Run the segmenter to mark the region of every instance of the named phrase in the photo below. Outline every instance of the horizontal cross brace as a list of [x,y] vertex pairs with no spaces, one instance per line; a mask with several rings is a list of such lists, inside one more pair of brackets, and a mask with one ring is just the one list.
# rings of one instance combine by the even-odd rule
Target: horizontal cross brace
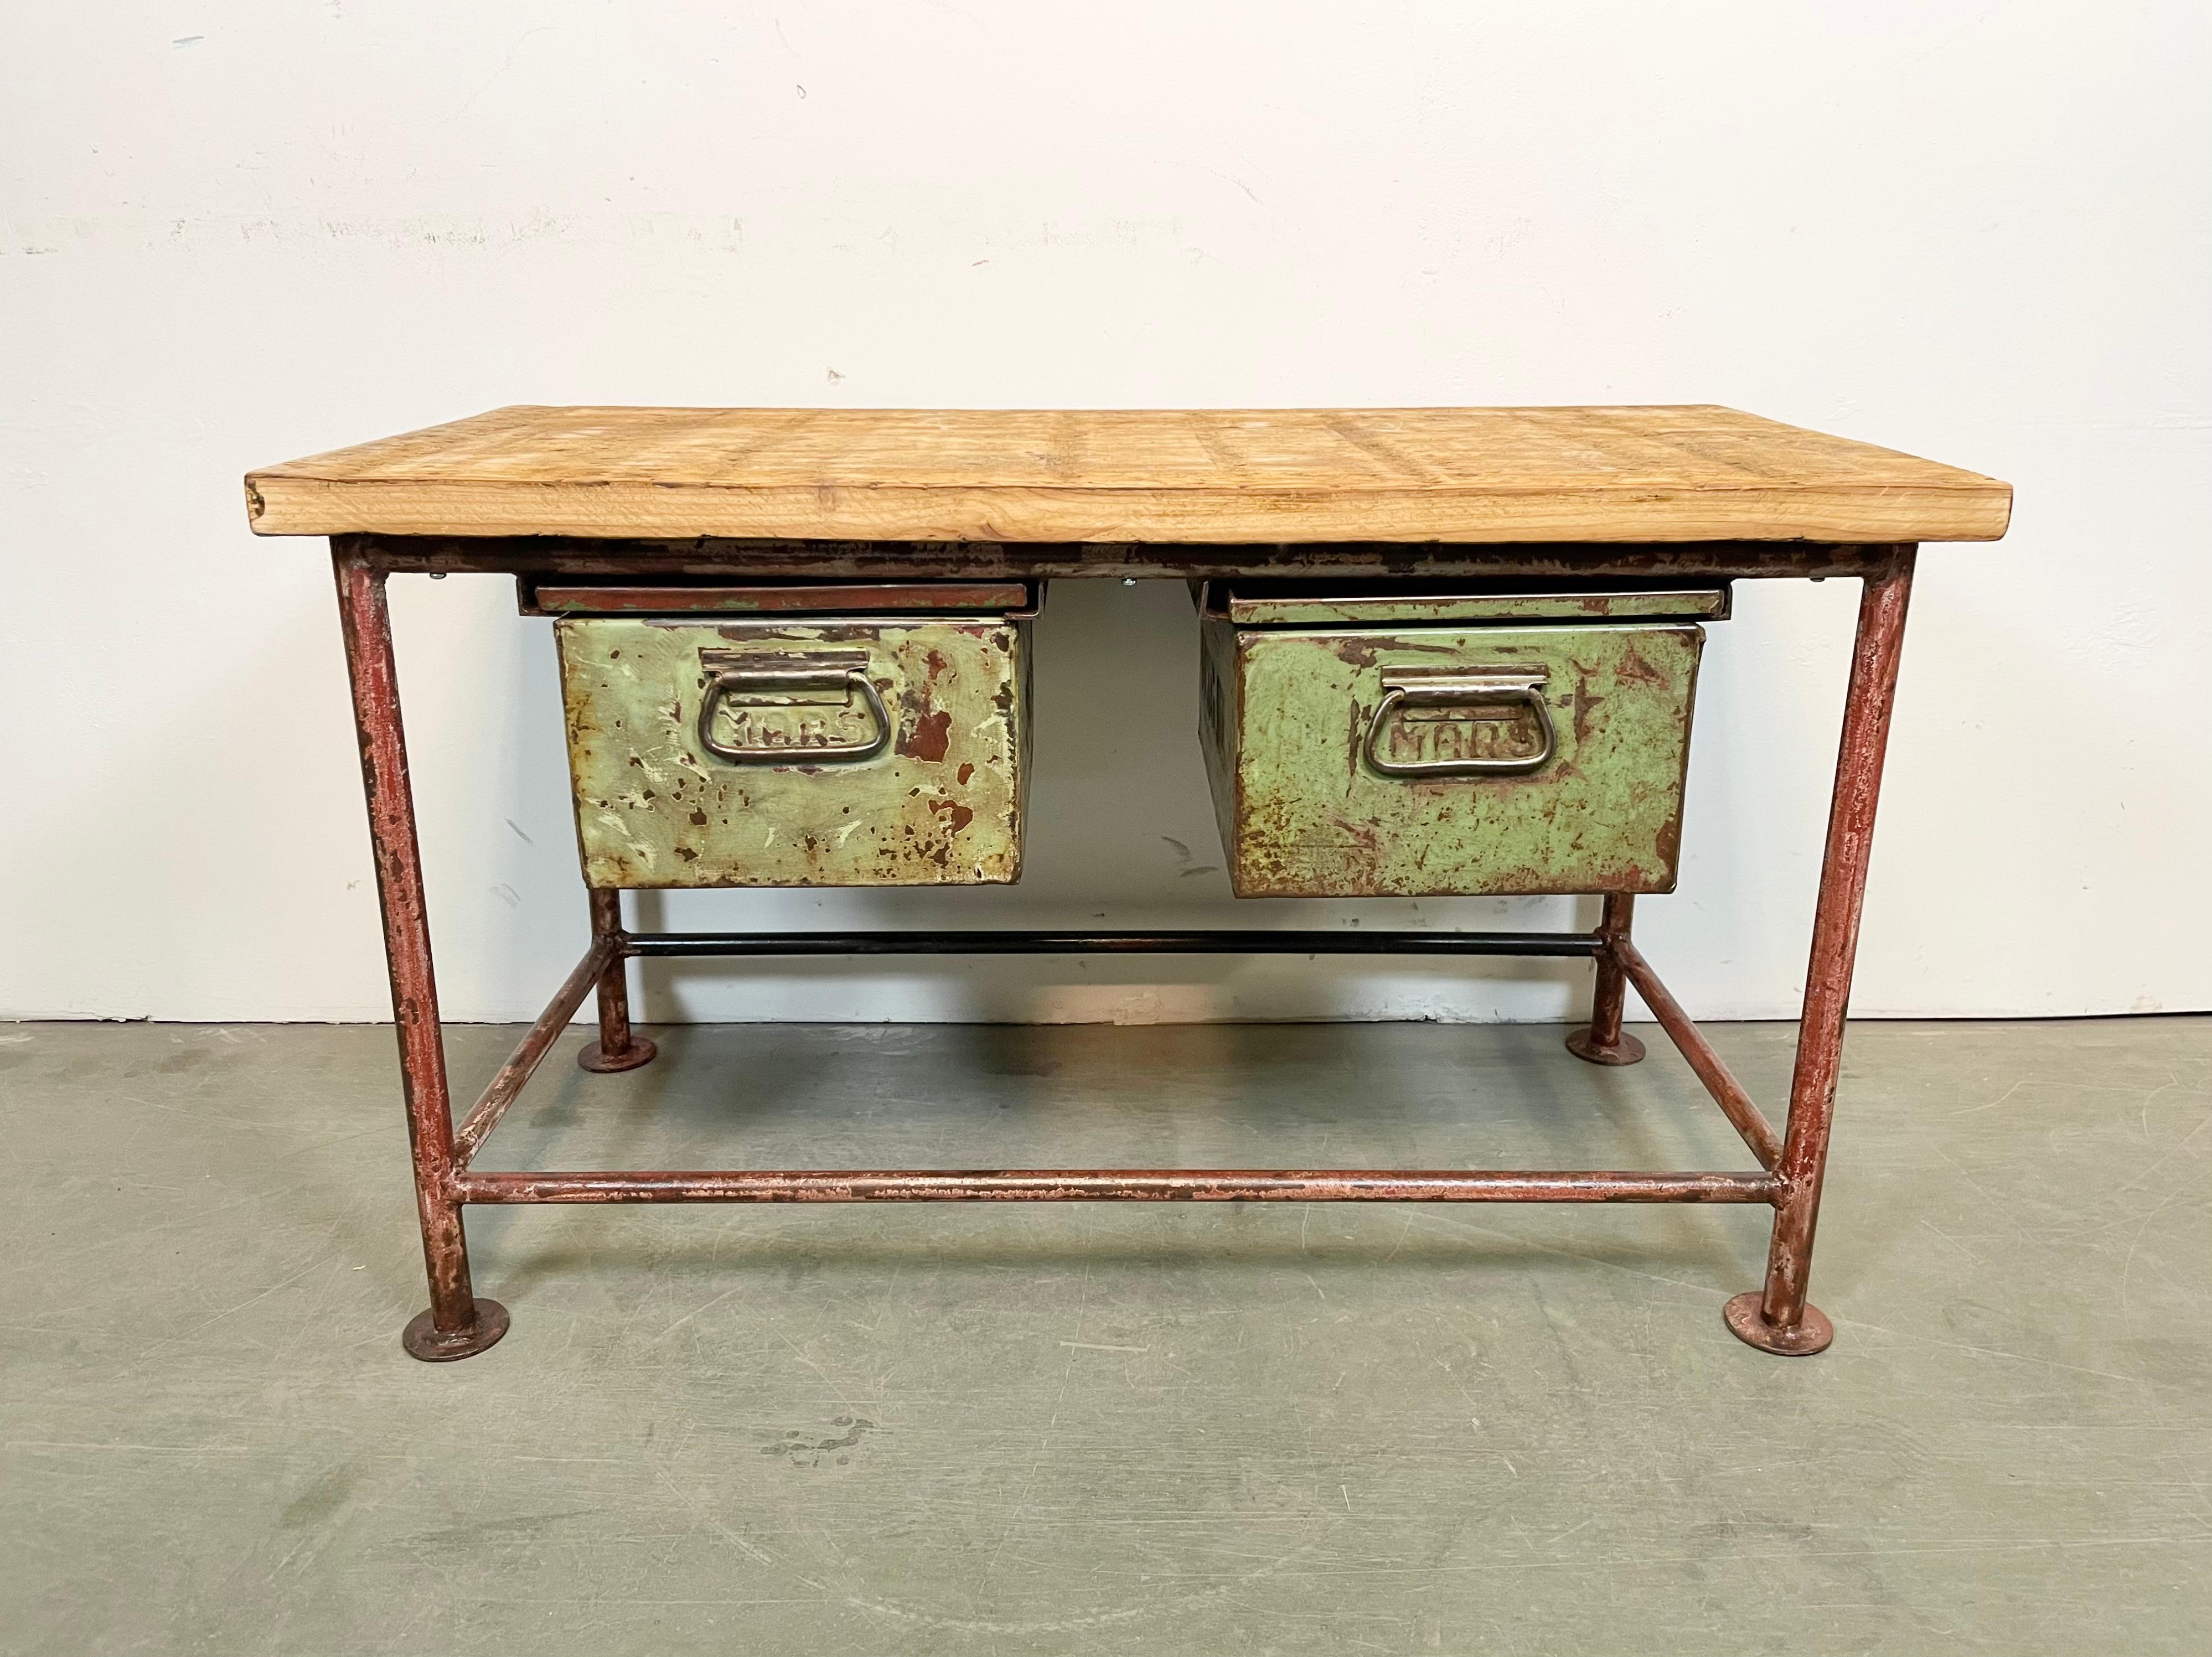
[[1072,932],[969,930],[791,933],[783,934],[637,933],[623,935],[622,953],[640,957],[1031,954],[1072,955],[1114,954],[1452,955],[1455,956],[1595,957],[1603,946],[1597,934],[1503,932],[1414,932],[1216,930],[1149,932]]
[[1772,1174],[1723,1172],[1079,1169],[990,1171],[763,1171],[468,1173],[458,1178],[456,1195],[469,1203],[734,1202],[832,1202],[971,1200],[1685,1202],[1772,1202],[1780,1184]]

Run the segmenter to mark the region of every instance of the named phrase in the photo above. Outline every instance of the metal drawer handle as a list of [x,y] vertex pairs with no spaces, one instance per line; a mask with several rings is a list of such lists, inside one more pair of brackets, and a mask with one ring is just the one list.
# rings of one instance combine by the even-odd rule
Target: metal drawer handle
[[[1411,671],[1396,674],[1386,672],[1382,681],[1386,693],[1371,717],[1364,745],[1367,763],[1380,774],[1396,777],[1424,777],[1528,774],[1541,768],[1556,756],[1556,731],[1542,693],[1547,673],[1515,671],[1447,674]],[[1481,706],[1525,708],[1533,714],[1542,738],[1538,752],[1529,756],[1401,762],[1385,759],[1378,750],[1378,742],[1392,714],[1410,707]]]
[[[891,725],[883,701],[874,684],[861,669],[838,667],[816,669],[781,668],[729,668],[720,671],[705,692],[698,719],[697,734],[701,747],[716,757],[736,764],[851,762],[868,759],[882,752],[890,740]],[[713,721],[725,698],[735,693],[766,691],[839,691],[859,695],[872,717],[875,733],[863,741],[820,745],[735,746],[721,743],[713,735]]]

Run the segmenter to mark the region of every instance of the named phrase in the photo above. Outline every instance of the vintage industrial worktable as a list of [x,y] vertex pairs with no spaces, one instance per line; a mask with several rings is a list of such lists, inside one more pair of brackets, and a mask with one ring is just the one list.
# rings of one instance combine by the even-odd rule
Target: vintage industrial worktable
[[[964,412],[518,407],[263,470],[245,481],[255,532],[331,537],[368,798],[432,1304],[406,1330],[405,1349],[425,1360],[471,1356],[504,1334],[507,1312],[472,1292],[462,1211],[477,1203],[1065,1199],[1749,1202],[1775,1210],[1765,1285],[1728,1302],[1727,1326],[1748,1344],[1780,1355],[1818,1352],[1833,1332],[1806,1294],[1869,853],[1917,543],[1997,539],[2009,515],[2009,487],[1972,473],[1716,407],[1266,411]],[[1373,590],[1419,580],[1636,582],[1851,577],[1863,583],[1785,1132],[1775,1130],[1631,941],[1632,895],[1607,891],[1595,933],[1362,932],[641,934],[624,930],[618,890],[592,883],[590,949],[466,1118],[453,1121],[385,585],[392,573],[507,572],[531,584],[618,578],[648,583],[994,582],[1101,576],[1364,581]],[[1511,954],[1591,957],[1596,973],[1591,1022],[1568,1045],[1593,1063],[1631,1064],[1643,1050],[1621,1028],[1625,986],[1632,984],[1756,1157],[1755,1171],[1182,1170],[474,1172],[471,1158],[586,997],[596,989],[599,1037],[581,1058],[592,1069],[627,1070],[653,1056],[628,1019],[626,962],[638,956],[1098,951]]]

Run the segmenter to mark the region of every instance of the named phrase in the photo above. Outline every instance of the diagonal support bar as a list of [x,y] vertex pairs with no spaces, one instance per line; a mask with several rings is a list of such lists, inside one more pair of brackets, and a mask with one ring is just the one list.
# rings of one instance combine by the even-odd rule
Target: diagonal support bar
[[1631,940],[1625,937],[1614,940],[1612,951],[1634,988],[1722,1110],[1765,1169],[1774,1171],[1781,1159],[1783,1139]]
[[455,1165],[463,1171],[527,1082],[553,1042],[559,1037],[610,965],[621,957],[621,941],[618,935],[604,935],[597,938],[508,1059],[502,1065],[453,1138]]

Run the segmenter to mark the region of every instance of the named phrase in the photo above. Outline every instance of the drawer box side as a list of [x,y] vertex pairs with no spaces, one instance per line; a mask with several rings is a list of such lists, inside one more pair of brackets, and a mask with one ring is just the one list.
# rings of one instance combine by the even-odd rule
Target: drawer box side
[[[817,623],[764,621],[716,624],[599,617],[556,622],[579,837],[586,883],[595,888],[814,887],[1011,883],[1019,877],[1026,764],[1028,642],[1023,625],[994,617]],[[856,671],[868,681],[852,695],[830,683]]]

